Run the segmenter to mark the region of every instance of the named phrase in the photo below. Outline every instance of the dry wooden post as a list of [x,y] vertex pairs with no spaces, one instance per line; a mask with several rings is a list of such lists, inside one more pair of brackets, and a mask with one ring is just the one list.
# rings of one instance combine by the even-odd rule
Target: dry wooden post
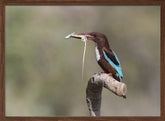
[[89,79],[88,84],[86,90],[86,99],[88,107],[90,114],[90,116],[100,116],[101,100],[102,87],[104,87],[109,90],[113,92],[115,94],[122,97],[126,98],[126,94],[127,88],[125,84],[116,80],[111,76],[108,75],[104,73],[97,73],[95,74]]

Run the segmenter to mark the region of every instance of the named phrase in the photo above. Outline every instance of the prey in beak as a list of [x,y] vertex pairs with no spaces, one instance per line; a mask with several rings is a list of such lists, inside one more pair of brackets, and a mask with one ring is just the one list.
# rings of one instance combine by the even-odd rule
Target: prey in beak
[[70,34],[65,37],[67,39],[71,38],[82,39],[80,40],[84,42],[84,50],[83,54],[82,67],[82,79],[83,81],[84,69],[85,56],[86,48],[86,43],[89,38],[90,40],[90,35],[86,33],[77,33],[75,34],[74,32]]
[[81,39],[81,41],[86,42],[84,41],[90,40],[94,39],[92,38],[94,37],[87,33],[74,33],[74,32],[70,34],[65,37],[66,39],[71,38]]

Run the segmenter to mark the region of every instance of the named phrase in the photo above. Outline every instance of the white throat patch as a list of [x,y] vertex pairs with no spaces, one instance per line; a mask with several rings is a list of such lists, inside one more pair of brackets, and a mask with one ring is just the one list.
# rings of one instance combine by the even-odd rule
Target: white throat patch
[[99,61],[100,59],[100,55],[97,45],[95,45],[95,52],[96,60]]

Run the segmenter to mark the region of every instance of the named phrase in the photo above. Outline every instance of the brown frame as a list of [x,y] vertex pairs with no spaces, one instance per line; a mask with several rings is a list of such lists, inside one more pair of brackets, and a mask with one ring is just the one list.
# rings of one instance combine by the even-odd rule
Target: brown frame
[[[126,120],[131,121],[135,121],[139,120],[140,121],[165,121],[165,0],[0,0],[0,121],[41,121],[39,120],[45,121],[49,120],[50,121],[58,120],[62,121],[67,120],[71,121],[72,120],[76,121],[89,120],[94,120],[101,121],[105,120],[118,121],[124,121]],[[160,116],[134,116],[128,117],[130,116],[118,117],[111,117],[107,116],[101,117],[19,117],[5,116],[5,6],[8,5],[53,5],[51,4],[56,5],[160,5],[161,11],[161,42],[160,49],[161,59],[160,57],[161,63],[160,61],[161,67],[161,74],[160,72],[161,84],[161,111]]]

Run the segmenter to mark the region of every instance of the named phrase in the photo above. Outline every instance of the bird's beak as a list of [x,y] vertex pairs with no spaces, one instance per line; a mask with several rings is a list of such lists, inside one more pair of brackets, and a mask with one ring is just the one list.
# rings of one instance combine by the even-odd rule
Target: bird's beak
[[85,39],[88,40],[92,40],[93,38],[94,37],[87,33],[73,33],[69,35],[64,38],[70,38],[70,37],[78,39],[85,40]]
[[87,33],[76,33],[73,35],[72,36],[76,38],[77,36],[79,40],[80,38],[84,37],[88,39],[86,40],[92,40],[93,38],[94,37]]

